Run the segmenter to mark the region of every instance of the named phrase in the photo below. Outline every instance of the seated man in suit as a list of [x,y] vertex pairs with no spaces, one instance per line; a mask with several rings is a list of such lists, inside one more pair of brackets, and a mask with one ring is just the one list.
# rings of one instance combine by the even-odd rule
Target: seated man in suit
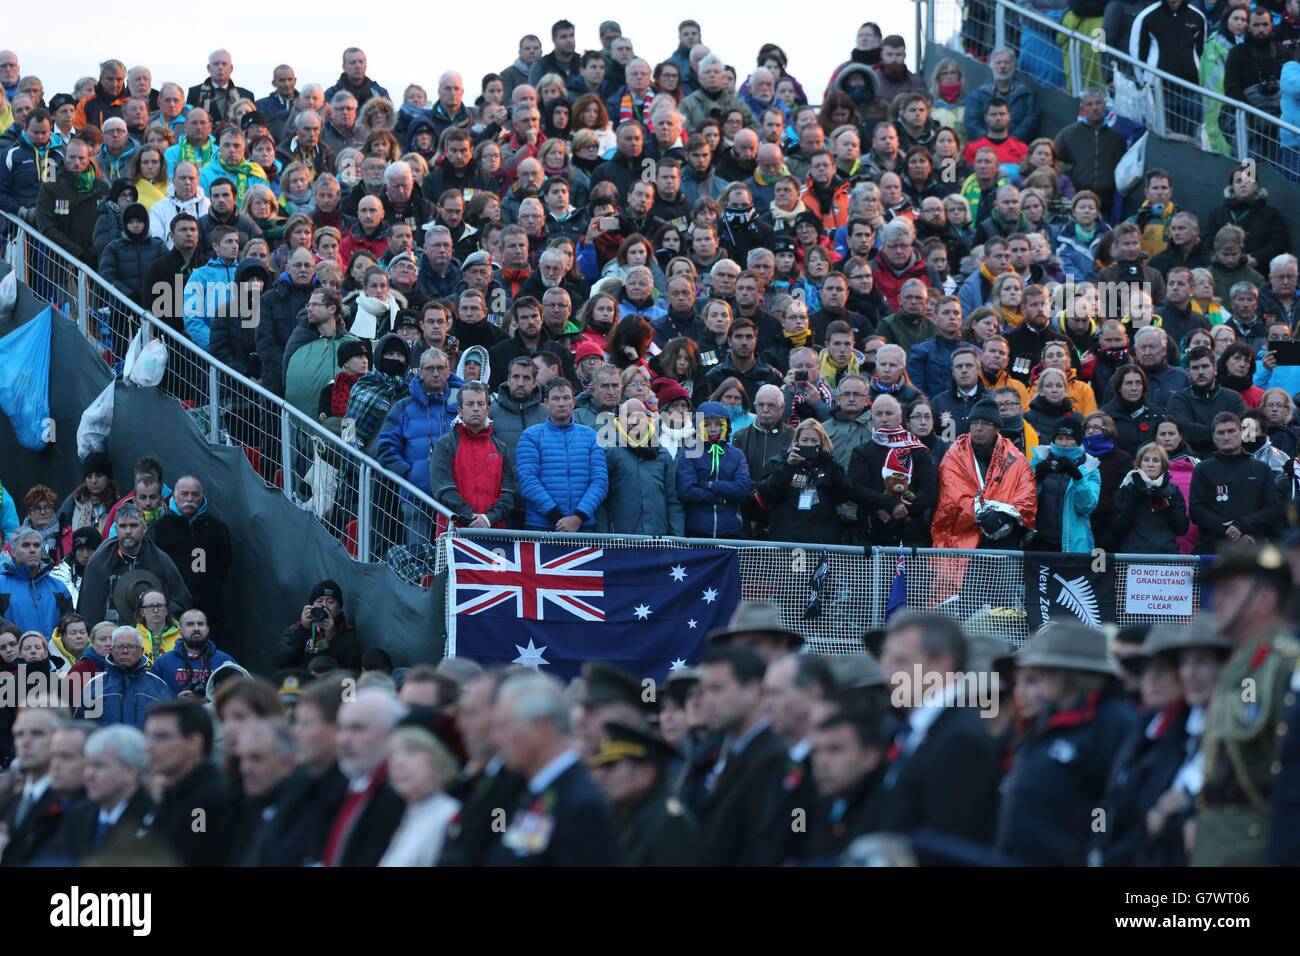
[[118,724],[98,730],[86,740],[84,748],[84,779],[86,799],[69,809],[58,837],[57,854],[62,860],[79,861],[95,855],[105,848],[131,838],[151,809],[151,800],[141,784],[149,759],[145,738],[142,732],[128,725]]
[[614,866],[618,861],[619,843],[612,810],[584,768],[570,732],[570,705],[557,681],[543,674],[526,672],[507,677],[500,685],[494,706],[493,721],[506,765],[526,781],[517,803],[512,807],[501,842],[490,849],[486,863],[501,866]]
[[991,846],[995,835],[997,798],[1000,771],[996,744],[981,722],[978,710],[958,676],[966,668],[967,640],[955,620],[941,615],[906,613],[893,618],[886,633],[880,659],[891,689],[891,700],[907,714],[895,741],[897,754],[885,775],[881,830],[894,833],[929,830]]

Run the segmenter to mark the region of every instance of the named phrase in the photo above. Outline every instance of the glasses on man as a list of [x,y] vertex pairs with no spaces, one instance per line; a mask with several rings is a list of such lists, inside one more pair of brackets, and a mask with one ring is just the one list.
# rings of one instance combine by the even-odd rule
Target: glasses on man
[[47,513],[54,510],[53,506],[47,503],[40,503],[32,506],[29,510],[33,513]]

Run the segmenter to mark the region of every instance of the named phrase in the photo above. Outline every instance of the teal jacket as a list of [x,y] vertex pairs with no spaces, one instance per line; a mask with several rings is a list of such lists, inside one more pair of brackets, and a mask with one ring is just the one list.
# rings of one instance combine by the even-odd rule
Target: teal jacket
[[1083,479],[1071,479],[1066,491],[1063,510],[1062,535],[1062,551],[1069,553],[1088,553],[1094,549],[1094,540],[1090,518],[1098,503],[1100,494],[1100,476],[1098,460],[1085,452],[1082,447],[1064,448],[1053,446],[1036,446],[1032,452],[1028,463],[1033,469],[1053,452],[1059,457],[1071,457],[1078,463]]

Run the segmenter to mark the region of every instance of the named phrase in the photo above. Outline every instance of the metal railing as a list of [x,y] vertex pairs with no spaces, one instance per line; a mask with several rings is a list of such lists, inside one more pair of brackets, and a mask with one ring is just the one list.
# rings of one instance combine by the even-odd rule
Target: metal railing
[[[861,652],[863,632],[885,625],[891,590],[902,559],[908,609],[937,611],[961,620],[968,632],[997,636],[1018,647],[1028,638],[1023,552],[1017,551],[847,547],[780,542],[602,534],[570,534],[460,528],[450,533],[486,544],[537,541],[564,547],[596,546],[603,548],[732,548],[738,550],[741,598],[775,603],[780,609],[783,623],[804,636],[806,652],[841,656]],[[1132,613],[1127,612],[1124,587],[1129,563],[1193,568],[1192,607],[1200,607],[1200,558],[1195,555],[1108,554],[1107,574],[1113,575],[1115,600],[1112,617],[1117,626],[1188,620],[1186,616]],[[816,616],[806,616],[814,578],[820,598]],[[457,601],[452,593],[447,595],[446,610],[449,634]],[[437,548],[437,571],[446,570],[446,548]]]
[[1007,0],[922,0],[917,15],[917,43],[932,42],[983,60],[993,50],[1004,46],[1018,52],[1018,68],[1039,83],[1078,96],[1087,88],[1109,88],[1111,103],[1119,115],[1141,123],[1159,137],[1187,139],[1202,148],[1244,162],[1266,163],[1291,181],[1300,181],[1300,150],[1283,146],[1284,133],[1300,144],[1300,128],[1271,113],[1223,94],[1222,62],[1216,72],[1207,64],[1197,82],[1190,82],[1136,59],[1129,53],[1129,36],[1108,37],[1101,26],[1102,18],[1070,22],[1077,30],[1062,25],[1066,10],[1039,11]]
[[[10,233],[5,260],[35,295],[73,319],[117,376],[134,334],[143,326],[146,339],[159,338],[167,345],[167,367],[159,389],[179,401],[209,442],[242,448],[251,469],[268,485],[276,486],[298,507],[312,511],[352,557],[360,562],[386,561],[397,568],[409,561],[410,553],[430,546],[416,527],[407,526],[417,506],[436,529],[452,522],[452,513],[425,493],[281,398],[219,360],[136,304],[79,260],[23,222],[4,213]],[[413,583],[421,583],[422,576],[403,575]]]

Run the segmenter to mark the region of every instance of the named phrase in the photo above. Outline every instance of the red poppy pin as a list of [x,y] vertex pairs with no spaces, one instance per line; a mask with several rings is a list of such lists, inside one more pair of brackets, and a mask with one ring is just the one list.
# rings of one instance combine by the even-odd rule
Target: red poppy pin
[[1260,667],[1268,656],[1271,651],[1271,643],[1266,641],[1258,647],[1251,660],[1250,665],[1252,669],[1256,669]]

